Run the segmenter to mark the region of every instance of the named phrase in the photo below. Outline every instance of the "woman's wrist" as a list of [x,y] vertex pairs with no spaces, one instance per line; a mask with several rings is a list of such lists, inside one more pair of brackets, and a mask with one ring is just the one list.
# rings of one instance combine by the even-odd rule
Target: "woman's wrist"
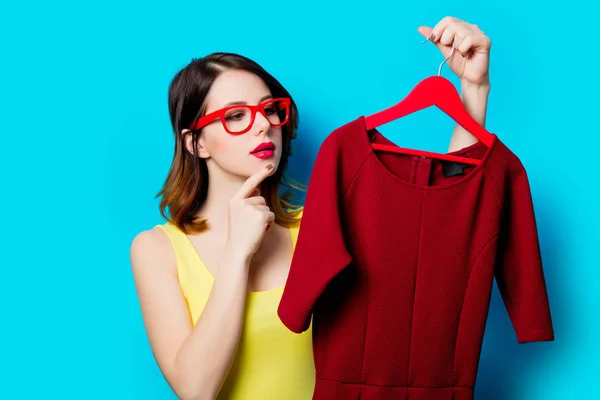
[[489,80],[485,79],[478,83],[473,83],[465,80],[461,80],[461,97],[465,108],[474,119],[481,125],[485,125],[488,98],[491,87]]
[[[478,123],[482,126],[485,126],[487,109],[487,104],[490,87],[489,81],[486,79],[479,83],[475,84],[465,80],[461,80],[461,98],[463,105],[468,113]],[[448,151],[453,152],[477,142],[477,138],[457,123],[454,128]]]

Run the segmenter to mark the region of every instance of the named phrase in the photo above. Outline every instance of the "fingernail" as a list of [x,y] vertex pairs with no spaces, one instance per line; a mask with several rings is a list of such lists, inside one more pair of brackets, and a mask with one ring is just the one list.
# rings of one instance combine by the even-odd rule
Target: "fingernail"
[[432,32],[430,35],[430,41],[434,42],[435,40],[435,34]]
[[273,168],[272,164],[268,164],[266,167],[267,170],[271,170]]

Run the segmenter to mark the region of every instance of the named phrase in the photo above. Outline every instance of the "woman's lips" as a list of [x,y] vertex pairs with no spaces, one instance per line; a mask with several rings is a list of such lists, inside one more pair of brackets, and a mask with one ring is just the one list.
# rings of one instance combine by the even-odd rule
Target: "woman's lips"
[[251,154],[256,157],[262,159],[266,159],[272,157],[274,154],[274,150],[270,149],[265,149],[267,150],[264,150],[252,153]]

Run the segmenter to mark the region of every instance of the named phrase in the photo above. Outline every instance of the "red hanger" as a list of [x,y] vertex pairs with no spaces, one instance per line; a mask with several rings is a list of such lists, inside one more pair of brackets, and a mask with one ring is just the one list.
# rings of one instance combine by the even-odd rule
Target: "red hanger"
[[[472,118],[463,106],[460,96],[454,85],[447,79],[439,75],[443,64],[452,56],[454,49],[454,44],[451,53],[439,66],[438,76],[427,77],[416,85],[410,93],[397,104],[369,116],[365,117],[366,129],[370,130],[415,112],[435,105],[489,148],[493,140],[492,134]],[[474,165],[479,165],[481,161],[477,159],[447,154],[404,148],[398,146],[373,143],[372,148],[378,150],[428,157]]]

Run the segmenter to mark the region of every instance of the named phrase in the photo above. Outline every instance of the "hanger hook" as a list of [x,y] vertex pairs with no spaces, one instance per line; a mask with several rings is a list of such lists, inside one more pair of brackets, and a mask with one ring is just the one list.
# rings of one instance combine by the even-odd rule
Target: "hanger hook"
[[[446,58],[444,60],[440,65],[438,69],[438,76],[442,75],[441,74],[441,70],[443,65],[451,58],[453,54],[455,49],[454,42],[452,44],[452,49],[450,55]],[[428,41],[430,41],[430,39],[433,33],[423,41],[422,44]]]

